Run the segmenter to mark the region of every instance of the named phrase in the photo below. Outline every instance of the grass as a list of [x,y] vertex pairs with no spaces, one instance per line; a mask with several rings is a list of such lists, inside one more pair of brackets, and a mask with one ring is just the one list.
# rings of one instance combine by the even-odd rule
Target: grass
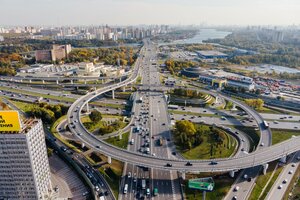
[[51,95],[43,94],[32,92],[11,88],[1,87],[0,85],[0,90],[8,91],[11,92],[19,94],[21,94],[33,96],[46,98],[51,99],[62,101],[69,102],[74,102],[75,100],[76,99],[66,97],[62,97],[56,96]]
[[[268,169],[267,168],[267,172],[264,176],[263,174],[257,177],[259,178],[256,179],[256,183],[253,189],[249,198],[249,200],[253,200],[264,199],[262,198],[258,198],[260,197],[263,190],[263,189],[267,183],[269,179],[270,179],[273,172],[276,166],[276,162],[272,162],[271,164],[270,162]],[[283,168],[278,168],[277,171],[280,170],[279,173],[282,169]],[[275,178],[274,182],[276,180]],[[266,195],[265,193],[264,197]],[[269,184],[271,184],[270,182]]]
[[[299,179],[300,173],[300,167],[298,167],[295,171],[295,172],[294,176],[293,176],[291,181],[287,188],[286,192],[283,197],[283,200],[293,199],[294,200],[300,199],[300,177]],[[291,192],[292,194],[291,198],[289,198],[289,195]]]
[[[207,192],[206,195],[206,200],[220,200],[224,198],[229,191],[234,181],[235,180],[230,178],[226,175],[220,175],[214,177],[215,186],[213,192]],[[202,192],[201,192],[197,190],[189,189],[188,186],[188,181],[186,181],[184,182],[185,188],[184,186],[185,199],[188,200],[197,200],[202,199]],[[211,176],[211,174],[204,175],[200,174],[193,177],[191,178],[197,178]]]
[[[85,116],[81,118],[81,120],[83,124],[85,127],[86,128],[87,128],[89,132],[93,132],[99,129],[100,128],[104,128],[102,127],[107,126],[104,120],[102,120],[96,123],[92,123],[92,122],[89,117],[90,116]],[[111,118],[115,118],[115,119],[120,121],[121,125],[118,130],[125,128],[124,127],[128,124],[122,121],[122,117],[116,116],[115,116]],[[112,116],[110,115],[105,115],[108,116]],[[113,131],[117,131],[117,130],[113,130]],[[103,115],[102,117],[104,117]]]
[[136,84],[141,84],[142,80],[142,77],[140,76],[138,76],[136,80]]
[[123,133],[122,138],[120,141],[119,136],[112,137],[105,140],[104,141],[115,146],[120,148],[127,149],[129,138],[129,132],[125,132],[127,133]]
[[261,198],[259,199],[265,199],[265,198],[272,187],[280,174],[283,168],[282,167],[278,167],[280,168],[277,168],[272,178],[268,184],[265,190],[261,195]]
[[[124,165],[122,162],[112,159],[112,163],[110,164],[106,164],[101,167],[98,169],[100,173],[104,176],[105,180],[107,181],[115,196],[117,199],[119,192],[119,188],[122,174]],[[107,157],[103,156],[101,157],[103,161],[107,161]]]
[[298,130],[292,130],[276,129],[271,129],[272,133],[272,143],[273,145],[289,139],[293,136],[293,135],[298,136],[300,135],[300,131]]
[[211,153],[211,143],[209,140],[209,135],[202,135],[203,141],[199,146],[192,148],[192,149],[185,152],[182,152],[182,156],[186,159],[192,159],[190,160],[197,159],[201,159],[220,158],[226,158],[232,156],[235,151],[235,150],[237,143],[235,139],[230,135],[228,135],[224,130],[226,137],[223,142],[223,144],[217,146],[214,146],[214,151],[213,149],[214,155],[211,157],[210,151]]

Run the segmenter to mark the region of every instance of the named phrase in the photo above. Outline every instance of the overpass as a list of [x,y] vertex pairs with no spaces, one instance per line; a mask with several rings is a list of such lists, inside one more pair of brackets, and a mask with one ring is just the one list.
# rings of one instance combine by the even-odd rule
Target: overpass
[[[249,107],[239,101],[212,91],[200,90],[199,91],[223,98],[229,101],[231,101],[245,111],[255,119],[260,129],[261,137],[260,141],[265,143],[265,145],[258,148],[258,150],[242,157],[236,157],[220,159],[214,159],[214,163],[210,162],[213,160],[179,160],[156,157],[128,151],[111,145],[100,140],[88,132],[80,121],[81,111],[92,99],[106,92],[125,86],[134,82],[137,78],[141,64],[141,58],[139,57],[134,66],[133,72],[129,78],[119,83],[99,89],[80,98],[72,104],[68,112],[68,123],[74,125],[74,126],[69,129],[85,144],[97,151],[109,157],[108,161],[111,161],[111,158],[141,166],[159,169],[176,170],[184,172],[192,171],[197,172],[205,172],[230,171],[242,169],[260,165],[265,165],[269,162],[286,156],[287,155],[300,150],[300,137],[296,137],[281,143],[271,146],[271,131],[263,125],[263,118],[256,112]],[[146,44],[141,50],[142,53],[148,48],[149,44]],[[185,166],[188,161],[192,163],[192,166]],[[171,164],[173,166],[168,168],[167,163]],[[73,121],[79,121],[76,123]]]

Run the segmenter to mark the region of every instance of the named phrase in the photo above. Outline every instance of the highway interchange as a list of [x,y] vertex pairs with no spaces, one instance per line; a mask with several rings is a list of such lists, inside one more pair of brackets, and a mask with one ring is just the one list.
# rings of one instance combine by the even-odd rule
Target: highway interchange
[[[119,199],[134,199],[139,193],[140,181],[147,178],[147,187],[151,188],[151,194],[154,187],[160,188],[159,197],[166,199],[182,199],[179,183],[179,176],[178,171],[182,173],[189,172],[215,172],[222,171],[224,172],[245,169],[240,175],[237,180],[242,179],[243,174],[255,178],[259,172],[261,167],[269,162],[286,156],[292,153],[297,152],[300,148],[300,138],[296,137],[276,145],[271,146],[272,136],[270,129],[264,126],[262,116],[244,104],[224,94],[214,91],[209,91],[201,89],[196,89],[200,92],[206,93],[232,102],[242,109],[256,122],[249,125],[259,128],[261,134],[259,145],[255,152],[247,153],[249,150],[248,142],[242,143],[234,157],[222,159],[214,159],[216,164],[212,165],[210,160],[186,160],[177,155],[171,154],[175,151],[170,132],[170,124],[172,116],[176,121],[184,118],[192,121],[201,122],[196,116],[191,120],[192,115],[186,115],[176,114],[169,116],[168,112],[167,103],[162,92],[151,90],[151,86],[161,87],[158,72],[156,66],[151,64],[155,62],[156,48],[151,42],[146,41],[145,46],[141,49],[140,56],[136,62],[132,71],[128,78],[115,84],[105,86],[84,96],[74,95],[69,96],[77,99],[71,106],[68,112],[68,118],[64,125],[71,124],[71,132],[86,145],[90,146],[93,150],[126,163],[121,186],[125,184],[129,184],[129,189],[127,193],[123,195],[121,187]],[[144,101],[136,104],[133,117],[140,120],[133,120],[134,124],[130,135],[130,139],[134,139],[134,144],[128,146],[128,150],[123,150],[106,143],[88,132],[80,121],[81,110],[85,109],[86,104],[105,93],[134,83],[139,75],[143,76],[142,85],[144,92],[137,92],[138,97],[142,97]],[[287,117],[277,123],[270,123],[270,127],[281,127],[285,122],[287,127],[297,128],[299,119],[294,117],[291,123]],[[212,122],[211,117],[202,117],[201,120],[208,124],[223,124],[222,128],[227,129],[225,121],[220,119]],[[146,131],[141,135],[133,131],[133,128],[138,126],[143,127]],[[245,199],[249,194],[250,188],[247,189],[237,199]],[[157,145],[156,140],[161,137],[165,140],[163,147]],[[238,141],[247,140],[243,133],[239,132],[238,137]],[[247,181],[238,181],[234,184],[242,184],[242,188],[247,188]],[[282,189],[281,193],[272,188],[271,196],[282,195]],[[195,108],[190,108],[184,107],[194,113],[204,112]],[[150,149],[150,153],[145,153],[145,144],[146,138]],[[288,174],[293,164],[290,164],[284,172]],[[224,199],[230,199],[236,194],[230,193]],[[54,93],[51,90],[51,95],[62,96],[60,92]],[[269,114],[269,119],[276,120],[281,120]],[[106,109],[99,107],[95,107],[102,112],[108,111]],[[229,131],[233,135],[238,131],[233,129]],[[29,100],[35,101],[36,97],[29,97]],[[192,163],[192,166],[186,166],[187,162]],[[23,89],[30,91],[30,88],[23,87]],[[111,104],[114,100],[107,100]],[[46,95],[47,90],[42,90]],[[280,183],[275,183],[274,188]],[[148,112],[145,116],[142,112]],[[246,154],[241,149],[245,149]],[[131,177],[128,177],[129,171]]]
[[[259,165],[263,165],[269,162],[287,155],[300,149],[299,142],[300,138],[298,137],[276,145],[269,147],[271,144],[271,133],[269,128],[265,128],[263,124],[263,118],[256,112],[247,106],[234,99],[211,91],[204,91],[207,93],[214,95],[219,95],[220,97],[233,102],[243,109],[250,115],[251,115],[258,124],[261,134],[259,151],[256,151],[240,158],[236,158],[216,159],[217,165],[211,165],[211,160],[192,160],[193,166],[186,166],[187,161],[179,159],[171,159],[156,157],[149,155],[145,155],[120,149],[99,140],[88,132],[84,127],[80,121],[80,112],[88,101],[101,94],[132,83],[137,77],[141,63],[140,58],[138,58],[134,68],[133,75],[124,81],[108,87],[100,89],[94,92],[88,94],[80,98],[73,103],[68,112],[68,120],[70,124],[76,119],[79,121],[71,131],[76,134],[81,133],[77,136],[82,142],[92,147],[97,151],[113,158],[126,162],[153,168],[173,170],[184,171],[201,171],[205,172],[238,170]],[[141,55],[146,50],[148,45],[146,44],[141,51]],[[172,164],[172,167],[167,167],[167,163]]]

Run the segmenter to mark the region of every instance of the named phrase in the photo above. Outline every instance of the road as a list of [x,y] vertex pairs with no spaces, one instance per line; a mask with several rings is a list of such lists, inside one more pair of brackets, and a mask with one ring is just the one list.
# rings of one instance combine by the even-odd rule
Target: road
[[[168,128],[169,120],[166,103],[163,93],[145,92],[140,92],[137,94],[143,98],[142,103],[136,104],[135,111],[134,130],[138,127],[143,130],[137,132],[135,131],[131,132],[130,141],[134,139],[134,144],[128,147],[129,151],[141,152],[149,155],[161,157],[172,157],[170,148],[174,148],[172,145],[166,144],[163,146],[159,146],[156,144],[156,140],[161,137],[165,138],[167,144],[167,139],[171,137],[169,127]],[[160,199],[182,199],[177,172],[145,168],[126,163],[124,171],[124,176],[122,182],[122,187],[120,192],[119,199],[132,199],[136,198],[141,199],[143,195],[145,198]],[[142,85],[146,86],[152,83],[159,83],[159,74],[156,67],[151,64],[152,63],[146,60],[152,60],[155,55],[155,50],[152,49],[145,57],[146,62],[144,62],[141,74],[142,78]],[[153,196],[153,191],[155,187],[159,190],[157,196]],[[126,194],[124,194],[124,185],[128,183],[128,190]],[[143,179],[146,183],[146,186],[144,190],[141,183]],[[151,194],[147,194],[146,190],[148,188]],[[131,178],[127,175],[130,174]]]
[[280,174],[274,183],[268,194],[265,199],[265,200],[282,199],[289,185],[289,184],[293,184],[291,181],[294,175],[294,173],[299,166],[300,164],[299,160],[300,152],[298,152],[294,154],[288,162],[288,163],[281,172]]
[[[87,131],[80,121],[80,113],[82,109],[86,104],[88,102],[96,96],[115,89],[128,85],[135,81],[138,76],[139,70],[141,63],[141,57],[139,57],[136,62],[133,70],[133,74],[127,79],[121,82],[85,95],[80,98],[73,103],[68,112],[68,123],[72,125],[71,131],[78,136],[78,138],[86,144],[92,147],[97,151],[103,154],[124,162],[141,165],[148,167],[168,170],[189,171],[201,171],[205,172],[222,171],[228,171],[247,168],[259,165],[263,165],[269,162],[277,159],[294,152],[300,150],[300,137],[297,137],[279,144],[269,147],[267,146],[271,145],[271,131],[263,125],[263,118],[256,112],[246,105],[237,100],[231,98],[211,90],[209,91],[197,89],[200,92],[204,92],[213,95],[213,96],[218,95],[226,100],[231,101],[242,109],[254,118],[258,125],[261,133],[260,144],[264,143],[264,145],[259,146],[257,151],[255,152],[240,158],[215,159],[218,164],[212,165],[210,160],[192,160],[193,166],[186,166],[186,160],[177,160],[147,156],[139,153],[131,152],[116,147],[99,140]],[[145,51],[146,44],[141,51],[142,56]],[[172,167],[168,167],[167,163],[172,164]],[[74,124],[74,120],[78,120],[78,122]]]

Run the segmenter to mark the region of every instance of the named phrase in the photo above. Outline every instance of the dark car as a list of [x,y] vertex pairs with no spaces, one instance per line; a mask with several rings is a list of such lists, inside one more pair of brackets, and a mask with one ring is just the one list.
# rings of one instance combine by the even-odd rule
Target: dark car
[[191,166],[194,165],[190,162],[187,162],[186,165],[187,166]]
[[166,167],[172,167],[172,164],[168,163],[167,162]]
[[176,152],[172,152],[172,155],[176,155]]
[[210,165],[216,165],[219,164],[215,161],[212,161],[211,160]]

